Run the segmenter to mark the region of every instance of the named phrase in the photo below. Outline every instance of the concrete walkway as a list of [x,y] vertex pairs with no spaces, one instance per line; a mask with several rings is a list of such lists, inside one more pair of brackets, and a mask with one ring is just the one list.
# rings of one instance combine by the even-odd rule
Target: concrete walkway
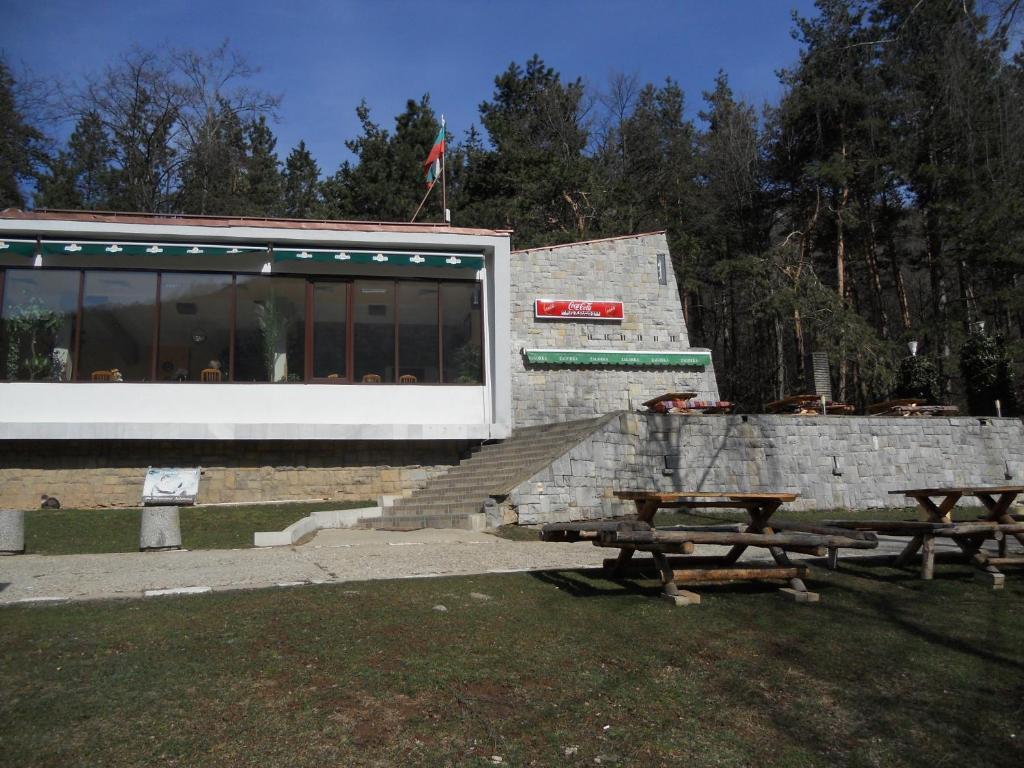
[[[0,604],[115,598],[134,598],[164,594],[288,586],[299,584],[597,567],[617,552],[580,543],[514,542],[479,532],[427,529],[413,532],[394,532],[355,530],[325,530],[302,546],[252,549],[49,556],[27,555],[0,558]],[[845,550],[842,556],[873,555],[899,552],[905,541],[883,539],[878,550]],[[701,554],[724,554],[726,547],[701,547]]]

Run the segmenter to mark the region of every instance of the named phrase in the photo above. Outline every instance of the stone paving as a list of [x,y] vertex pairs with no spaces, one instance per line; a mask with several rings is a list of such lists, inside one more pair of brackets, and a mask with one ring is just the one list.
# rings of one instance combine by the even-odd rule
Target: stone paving
[[[47,556],[27,555],[0,558],[0,604],[77,600],[148,597],[161,595],[369,580],[598,567],[616,551],[578,543],[515,542],[479,532],[427,529],[409,532],[350,530],[323,530],[308,543],[300,546],[250,549]],[[882,540],[878,550],[862,551],[866,556],[898,552],[904,544],[903,540]],[[701,547],[701,554],[724,554],[726,547]],[[858,556],[860,552],[846,549],[843,556]]]

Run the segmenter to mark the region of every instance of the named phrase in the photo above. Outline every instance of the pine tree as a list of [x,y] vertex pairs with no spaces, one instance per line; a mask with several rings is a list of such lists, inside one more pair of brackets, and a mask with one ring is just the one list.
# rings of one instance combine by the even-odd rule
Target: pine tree
[[216,110],[209,110],[205,119],[199,126],[185,157],[181,172],[181,187],[178,194],[177,208],[185,213],[215,215],[237,214],[245,208],[248,193],[244,170],[247,149],[242,125],[233,109],[223,100]]
[[281,215],[283,208],[283,181],[280,168],[281,164],[276,153],[276,139],[266,121],[265,116],[261,115],[258,120],[250,122],[247,132],[248,148],[248,156],[245,167],[247,194],[246,214],[268,217]]
[[471,182],[466,188],[467,201],[459,215],[459,221],[472,221],[480,225],[515,229],[519,246],[527,247],[541,243],[564,242],[588,237],[594,215],[588,159],[583,155],[590,135],[585,120],[584,88],[581,80],[563,84],[560,75],[535,55],[522,67],[514,63],[496,79],[492,100],[480,105],[481,122],[494,149],[478,156],[470,172]]
[[318,186],[320,169],[302,140],[288,156],[285,165],[283,202],[284,200],[284,216],[291,218],[311,218],[317,215],[320,204],[320,198]]
[[22,207],[26,203],[20,187],[21,181],[29,181],[44,155],[41,145],[43,137],[39,131],[27,123],[19,109],[15,95],[15,80],[4,60],[0,58],[0,210],[10,206]]

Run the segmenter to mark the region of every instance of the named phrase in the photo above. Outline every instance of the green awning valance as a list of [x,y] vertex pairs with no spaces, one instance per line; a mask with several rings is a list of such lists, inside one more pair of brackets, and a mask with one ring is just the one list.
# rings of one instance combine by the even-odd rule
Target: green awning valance
[[121,256],[213,256],[266,253],[266,247],[256,246],[247,246],[155,243],[78,241],[64,240],[60,241],[43,241],[41,245],[42,255]]
[[628,367],[667,367],[690,366],[705,367],[711,364],[711,354],[709,350],[694,349],[678,352],[650,351],[609,350],[523,349],[527,362],[554,365],[608,365]]
[[0,240],[0,256],[7,255],[34,256],[36,249],[36,240]]
[[273,258],[274,262],[293,261],[307,261],[323,263],[362,264],[389,266],[397,266],[455,268],[480,270],[484,265],[484,257],[478,254],[450,254],[399,252],[362,252],[341,250],[309,249],[289,249],[273,248]]

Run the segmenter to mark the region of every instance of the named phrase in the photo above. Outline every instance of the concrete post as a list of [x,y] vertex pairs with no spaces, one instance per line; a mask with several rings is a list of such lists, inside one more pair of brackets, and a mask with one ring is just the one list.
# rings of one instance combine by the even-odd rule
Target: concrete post
[[140,551],[157,551],[181,549],[181,539],[179,519],[179,508],[175,506],[148,506],[143,508],[142,513],[140,531]]
[[23,554],[25,550],[24,541],[24,510],[0,510],[0,555],[6,555]]

